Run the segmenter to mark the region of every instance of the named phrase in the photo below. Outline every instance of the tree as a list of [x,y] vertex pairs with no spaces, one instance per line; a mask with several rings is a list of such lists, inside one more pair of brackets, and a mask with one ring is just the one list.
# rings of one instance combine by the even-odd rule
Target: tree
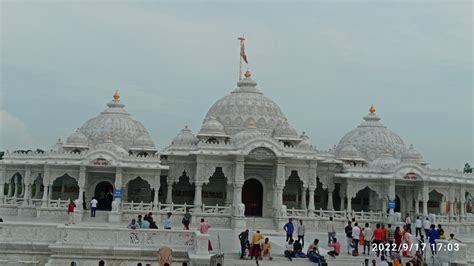
[[473,169],[469,164],[470,163],[466,163],[464,167],[464,173],[472,173]]

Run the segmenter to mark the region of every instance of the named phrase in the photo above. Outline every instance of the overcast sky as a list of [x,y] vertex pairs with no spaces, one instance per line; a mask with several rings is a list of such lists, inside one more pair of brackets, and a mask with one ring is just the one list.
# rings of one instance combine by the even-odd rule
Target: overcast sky
[[87,120],[105,109],[116,88],[120,90],[126,109],[146,126],[160,149],[164,148],[184,125],[189,125],[196,134],[209,107],[235,87],[238,76],[239,52],[238,36],[244,33],[247,38],[247,51],[253,76],[263,93],[278,103],[294,127],[309,134],[318,148],[327,149],[336,144],[344,134],[360,124],[370,105],[375,104],[383,123],[402,137],[407,144],[414,144],[434,168],[462,168],[465,162],[473,162],[473,100],[472,1],[455,1],[433,2],[396,1],[260,2],[183,2],[131,1],[127,3],[114,1],[76,1],[68,3],[57,1],[2,1],[1,6],[1,47],[0,150],[7,149],[49,148],[60,138],[64,139]]

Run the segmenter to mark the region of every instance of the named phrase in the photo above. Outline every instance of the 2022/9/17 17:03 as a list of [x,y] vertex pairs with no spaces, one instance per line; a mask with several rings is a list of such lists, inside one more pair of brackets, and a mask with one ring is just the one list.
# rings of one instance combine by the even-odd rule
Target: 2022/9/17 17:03
[[[376,243],[372,243],[372,250],[375,251],[398,251],[396,252],[405,251],[412,250],[412,249],[424,251],[427,245],[424,243],[412,243],[409,245],[408,243],[404,243],[400,245],[398,245],[394,243],[390,244],[391,243],[382,243],[378,244]],[[431,248],[438,251],[444,250],[445,251],[459,251],[459,243],[446,243],[448,244],[440,243],[432,243],[434,244],[430,244]]]

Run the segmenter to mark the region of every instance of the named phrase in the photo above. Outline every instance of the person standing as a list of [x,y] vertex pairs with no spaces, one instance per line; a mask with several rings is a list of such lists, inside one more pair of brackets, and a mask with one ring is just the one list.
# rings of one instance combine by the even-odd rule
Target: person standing
[[395,237],[395,232],[394,228],[392,228],[391,224],[388,224],[387,233],[387,242],[389,245],[389,253],[390,257],[392,256],[392,252],[396,250],[395,249],[394,250],[393,245]]
[[433,257],[436,252],[437,252],[436,239],[439,239],[440,237],[439,232],[440,231],[436,230],[436,226],[433,224],[430,225],[430,230],[428,234],[428,241],[430,245],[431,250]]
[[370,243],[372,239],[373,234],[372,230],[369,225],[369,223],[367,223],[366,222],[365,227],[363,230],[364,241],[363,252],[364,256],[366,253],[366,247],[367,249],[367,255],[370,255],[370,251],[371,247]]
[[167,218],[165,218],[164,223],[164,229],[172,229],[172,221],[171,217],[172,213],[170,212],[167,213]]
[[382,242],[383,242],[384,236],[384,229],[383,231],[380,227],[380,224],[376,224],[376,228],[373,233],[373,243],[376,244],[375,249],[376,249],[376,253],[377,257],[379,256],[381,251],[379,247]]
[[[207,234],[209,229],[212,226],[203,219],[205,218],[202,218],[200,224],[198,226],[198,231],[202,234]],[[208,241],[208,251],[212,251],[212,245],[210,239]]]
[[253,234],[251,244],[252,244],[250,256],[251,261],[252,260],[254,256],[257,259],[259,259],[260,255],[260,242],[263,238],[263,237],[259,230],[258,230]]
[[74,214],[74,210],[76,207],[76,205],[73,200],[70,200],[70,204],[69,202],[67,209],[67,213],[69,218],[69,224],[75,224]]
[[240,259],[244,259],[245,254],[245,250],[247,246],[248,242],[249,235],[249,231],[247,228],[246,230],[241,232],[238,236],[240,242],[241,252]]
[[360,226],[359,228],[357,221],[352,228],[352,239],[354,248],[353,255],[354,256],[358,256],[358,249],[360,233],[361,233]]
[[98,201],[94,198],[96,197],[93,197],[90,203],[91,209],[91,217],[96,217],[96,213]]
[[416,231],[416,235],[415,235],[417,238],[419,234],[421,237],[422,233],[421,234],[422,227],[423,227],[421,218],[418,215],[417,218],[415,222]]
[[352,241],[352,230],[351,221],[348,221],[348,225],[345,228],[345,232],[347,240],[347,254],[349,254],[350,256]]
[[424,223],[425,238],[426,240],[428,239],[428,235],[430,230],[430,226],[431,224],[428,217],[426,217]]
[[406,214],[405,223],[406,227],[409,233],[411,234],[412,230],[411,232],[411,222],[412,224],[411,219],[409,213]]
[[299,222],[300,222],[297,228],[297,232],[298,240],[301,244],[302,247],[304,247],[304,240],[305,230],[305,226],[302,219],[300,219]]
[[329,220],[327,224],[326,223],[327,227],[328,239],[328,244],[331,244],[333,237],[334,239],[336,235],[335,228],[335,224],[333,220],[333,217],[329,217]]
[[286,234],[286,242],[290,241],[289,240],[289,239],[293,239],[294,226],[292,222],[292,218],[289,218],[289,219],[288,223],[285,224],[283,228],[285,230]]
[[83,210],[87,210],[87,205],[85,199],[86,198],[85,195],[85,190],[82,195],[82,200]]
[[182,221],[183,226],[184,224],[184,230],[189,230],[189,225],[191,221],[192,216],[191,215],[188,208],[187,210],[186,208],[186,213],[184,215]]

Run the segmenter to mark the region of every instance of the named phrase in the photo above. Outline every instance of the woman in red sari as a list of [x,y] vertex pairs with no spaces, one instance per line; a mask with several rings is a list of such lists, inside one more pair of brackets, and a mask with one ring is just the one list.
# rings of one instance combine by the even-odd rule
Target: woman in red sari
[[402,233],[399,226],[397,226],[394,233],[394,242],[396,246],[395,249],[398,250],[400,245],[401,245],[402,241]]

